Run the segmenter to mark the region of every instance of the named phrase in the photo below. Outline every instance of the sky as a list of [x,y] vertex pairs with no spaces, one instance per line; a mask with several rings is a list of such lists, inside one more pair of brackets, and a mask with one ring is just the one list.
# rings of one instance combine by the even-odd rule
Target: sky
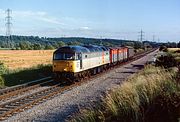
[[5,12],[8,8],[12,10],[11,17],[12,15],[12,25],[11,29],[12,31],[12,35],[19,35],[47,37],[83,37],[102,38],[125,39],[134,40],[138,40],[140,34],[141,28],[144,32],[144,40],[148,40],[152,41],[154,36],[154,41],[167,42],[176,42],[180,41],[180,0],[0,0],[0,35],[6,35],[5,17],[8,15]]

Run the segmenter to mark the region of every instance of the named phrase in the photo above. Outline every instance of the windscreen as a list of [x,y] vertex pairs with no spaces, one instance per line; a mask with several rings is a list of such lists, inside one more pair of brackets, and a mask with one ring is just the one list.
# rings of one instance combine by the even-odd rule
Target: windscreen
[[54,56],[54,58],[52,59],[57,60],[75,60],[75,54],[71,53],[55,53]]

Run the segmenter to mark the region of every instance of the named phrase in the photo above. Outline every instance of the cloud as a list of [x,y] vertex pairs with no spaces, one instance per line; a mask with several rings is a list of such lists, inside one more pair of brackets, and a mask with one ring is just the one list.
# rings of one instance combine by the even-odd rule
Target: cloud
[[43,11],[13,11],[13,15],[12,13],[13,18],[16,18],[14,19],[19,18],[27,18],[33,20],[37,20],[42,21],[48,23],[54,24],[65,25],[65,24],[61,22],[58,18],[51,16],[47,13]]
[[86,26],[83,27],[80,27],[81,30],[90,30],[92,29]]
[[6,14],[5,16],[5,11],[1,9],[0,10],[0,19],[1,19],[5,18]]
[[[93,25],[98,25],[98,23],[93,21],[88,20],[85,18],[77,18],[69,16],[57,16],[59,15],[54,16],[50,15],[50,13],[43,11],[35,11],[27,10],[23,11],[17,10],[13,10],[11,15],[12,17],[12,22],[13,24],[12,29],[12,33],[15,35],[33,35],[53,37],[58,37],[63,35],[72,36],[93,36],[97,32]],[[5,18],[6,15],[5,10],[0,9],[0,18]],[[5,28],[1,28],[0,33],[3,32],[5,32]],[[5,20],[4,21],[4,23],[0,22],[0,26],[4,26]]]

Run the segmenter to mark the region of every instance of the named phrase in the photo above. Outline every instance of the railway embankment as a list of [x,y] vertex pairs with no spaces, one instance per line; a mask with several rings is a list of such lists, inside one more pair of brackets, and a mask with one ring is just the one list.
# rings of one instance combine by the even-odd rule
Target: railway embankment
[[122,121],[127,122],[151,122],[149,121],[155,122],[159,121],[168,122],[178,122],[180,115],[179,111],[180,107],[179,100],[180,102],[180,88],[178,76],[180,72],[177,68],[169,69],[168,72],[165,68],[150,66],[146,66],[144,69],[131,77],[127,79],[127,81],[123,83],[117,88],[110,92],[106,94],[101,103],[99,103],[93,108],[83,109],[70,120],[76,122],[82,121],[96,122],[94,121],[102,122],[106,121],[107,122],[113,121],[114,122]]
[[159,121],[168,122],[178,122],[180,118],[180,73],[179,56],[178,52],[170,49],[167,49],[170,51],[163,52],[159,52],[156,56],[156,65],[157,67],[150,65],[147,66],[141,71],[129,78],[121,85],[117,88],[108,93],[103,97],[102,102],[98,103],[96,108],[82,109],[76,116],[72,117],[71,121],[91,121],[89,122],[98,121],[107,121],[107,122],[111,121],[116,122],[120,121],[131,122],[151,122],[151,121],[155,122]]

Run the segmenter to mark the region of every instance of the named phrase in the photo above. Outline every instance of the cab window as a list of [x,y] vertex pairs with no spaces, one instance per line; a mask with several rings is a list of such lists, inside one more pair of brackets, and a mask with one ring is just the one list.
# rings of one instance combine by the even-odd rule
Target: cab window
[[75,60],[75,54],[69,53],[55,53],[54,56],[54,60]]
[[76,54],[76,60],[81,60],[82,56],[82,54]]

